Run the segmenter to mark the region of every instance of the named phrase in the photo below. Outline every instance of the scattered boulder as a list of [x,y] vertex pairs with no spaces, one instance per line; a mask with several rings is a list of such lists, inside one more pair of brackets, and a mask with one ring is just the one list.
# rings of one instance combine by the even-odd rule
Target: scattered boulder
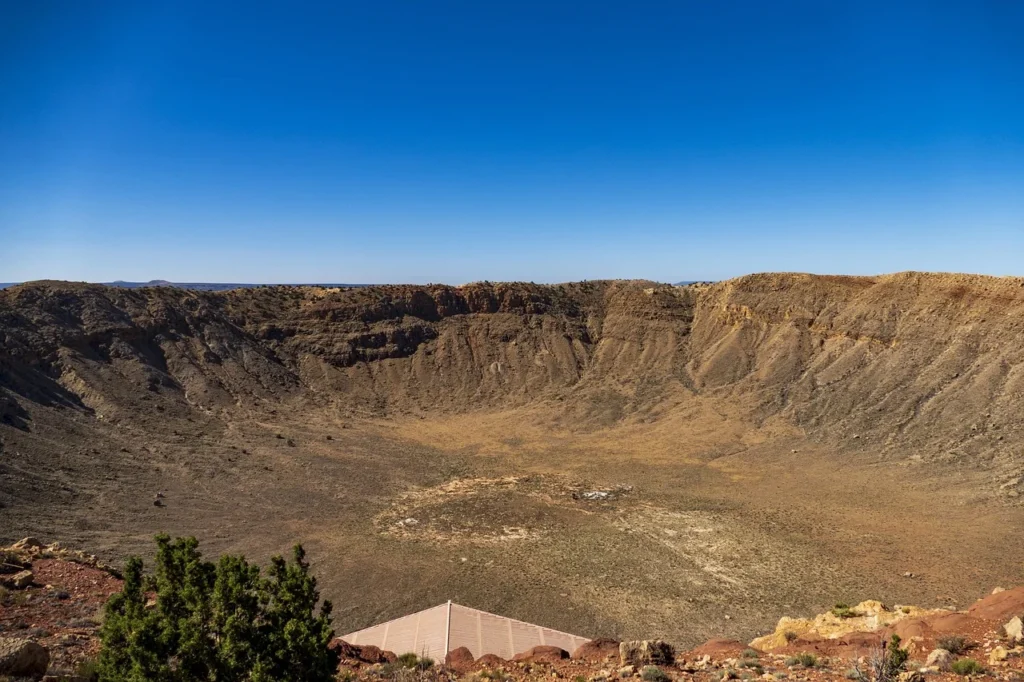
[[598,638],[584,643],[572,653],[571,658],[591,662],[598,663],[603,662],[610,657],[618,654],[620,650],[620,644],[617,640],[606,638]]
[[0,576],[0,584],[5,588],[18,590],[27,588],[33,583],[34,575],[32,571],[28,570],[24,570],[11,575]]
[[540,645],[515,655],[512,660],[520,662],[551,663],[570,658],[570,654],[565,650],[554,646]]
[[992,665],[996,665],[1004,661],[1009,657],[1009,653],[1005,647],[1001,646],[996,646],[989,654],[989,663]]
[[0,550],[0,574],[6,574],[17,573],[25,569],[31,567],[29,563],[22,560],[18,553],[12,550]]
[[919,671],[915,670],[913,671],[906,671],[899,673],[897,678],[898,682],[925,682],[925,676]]
[[463,646],[455,649],[447,653],[444,662],[446,667],[460,674],[465,674],[474,668],[475,660],[473,654],[468,648]]
[[23,677],[38,680],[44,676],[49,666],[50,658],[49,652],[41,645],[26,639],[0,638],[0,676],[7,676],[13,678]]
[[329,644],[329,648],[338,652],[340,656],[343,660],[357,661],[362,663],[375,664],[381,664],[397,661],[397,656],[393,652],[381,650],[380,648],[373,645],[368,645],[362,646],[350,644],[339,638],[334,640]]
[[359,647],[349,644],[340,638],[336,638],[329,643],[328,648],[332,651],[336,651],[341,660],[359,660]]
[[631,677],[636,674],[636,667],[633,665],[626,665],[621,667],[618,671],[618,676],[623,679]]
[[934,649],[928,656],[925,663],[925,667],[933,667],[940,671],[948,671],[953,661],[953,655],[945,649]]
[[45,546],[37,539],[30,536],[18,541],[11,545],[10,549],[17,551],[23,551],[35,549],[41,549]]
[[620,664],[625,665],[632,665],[638,667],[646,665],[671,665],[674,660],[674,648],[669,644],[661,640],[639,640],[635,641],[621,642],[619,646]]
[[479,667],[497,668],[503,666],[506,662],[504,659],[494,654],[485,654],[478,658],[475,663]]
[[1020,616],[1016,616],[1003,626],[1004,633],[1011,643],[1017,643],[1024,642],[1024,623]]

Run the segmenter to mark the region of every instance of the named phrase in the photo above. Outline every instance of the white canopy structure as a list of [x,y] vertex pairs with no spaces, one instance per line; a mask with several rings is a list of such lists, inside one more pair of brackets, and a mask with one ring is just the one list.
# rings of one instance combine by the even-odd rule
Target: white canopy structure
[[340,638],[350,644],[362,646],[373,645],[396,654],[413,653],[440,661],[444,660],[448,652],[466,646],[476,659],[485,654],[493,654],[506,659],[540,645],[556,646],[571,652],[589,639],[586,638],[455,604],[450,602],[345,635]]

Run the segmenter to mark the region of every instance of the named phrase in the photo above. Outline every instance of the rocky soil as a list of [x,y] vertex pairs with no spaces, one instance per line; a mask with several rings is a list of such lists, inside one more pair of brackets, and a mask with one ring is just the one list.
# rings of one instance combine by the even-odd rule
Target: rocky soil
[[[333,645],[341,655],[338,680],[434,681],[463,679],[472,681],[564,679],[591,682],[638,678],[646,682],[674,680],[801,680],[872,679],[872,664],[881,643],[898,634],[911,657],[899,677],[900,682],[970,678],[1015,681],[1024,680],[1024,634],[1020,631],[1024,609],[1024,586],[1006,590],[1000,588],[961,611],[881,604],[875,600],[833,610],[808,619],[781,617],[775,632],[746,643],[730,639],[712,639],[686,651],[660,639],[620,642],[610,639],[596,639],[569,653],[555,647],[537,647],[508,661],[489,655],[476,659],[464,648],[450,653],[446,661],[415,669],[405,668],[394,654],[371,647],[356,647],[337,639]],[[121,587],[117,572],[90,555],[27,538],[3,550],[6,588],[0,601],[0,674],[14,679],[89,680],[99,646],[98,632],[104,601]],[[14,585],[11,576],[29,571],[30,579]],[[962,666],[967,658],[978,663],[968,674]]]

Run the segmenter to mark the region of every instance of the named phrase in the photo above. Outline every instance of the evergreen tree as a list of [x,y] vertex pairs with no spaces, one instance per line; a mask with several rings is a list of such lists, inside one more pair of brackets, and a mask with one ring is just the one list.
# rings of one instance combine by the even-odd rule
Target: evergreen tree
[[[302,547],[296,545],[292,563],[276,556],[264,579],[259,568],[239,556],[225,556],[215,565],[202,559],[195,537],[173,540],[162,534],[156,538],[157,552],[154,575],[144,578],[142,559],[132,557],[126,564],[124,587],[107,604],[98,669],[100,682],[326,682],[334,678],[338,655],[327,648],[334,634],[330,624],[331,602],[321,602]],[[147,603],[149,594],[156,599]]]

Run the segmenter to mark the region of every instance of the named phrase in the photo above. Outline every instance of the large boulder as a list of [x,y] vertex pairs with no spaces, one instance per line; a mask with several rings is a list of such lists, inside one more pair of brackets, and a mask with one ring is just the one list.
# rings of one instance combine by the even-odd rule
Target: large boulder
[[482,668],[501,668],[506,662],[504,659],[494,654],[489,653],[481,656],[476,660],[475,665]]
[[674,662],[674,648],[669,644],[661,640],[640,640],[621,642],[619,648],[620,662],[621,666],[632,665],[640,668],[646,665],[668,665]]
[[15,550],[26,550],[41,549],[45,546],[37,539],[32,536],[21,539],[10,546],[10,549]]
[[447,653],[445,657],[444,663],[446,667],[457,673],[463,674],[470,672],[475,666],[475,660],[473,654],[468,648],[463,646],[455,649]]
[[931,668],[933,667],[940,671],[948,671],[953,661],[953,656],[948,650],[939,648],[932,651],[926,659],[925,666]]
[[1013,618],[1002,627],[1007,637],[1011,643],[1019,643],[1024,642],[1024,624],[1021,617],[1019,616]]
[[384,650],[374,645],[359,646],[359,659],[368,663],[391,663],[397,661],[397,655],[390,651]]
[[610,657],[614,657],[619,653],[620,647],[619,641],[607,638],[598,638],[586,642],[578,647],[570,656],[574,659],[597,663],[601,663],[605,661]]
[[41,645],[26,639],[0,638],[0,676],[15,678],[27,678],[38,680],[44,676],[49,666],[50,658],[49,652]]
[[28,570],[24,570],[10,575],[0,575],[0,586],[5,588],[18,590],[27,588],[33,583],[34,575],[32,571]]
[[19,553],[11,550],[0,549],[0,574],[8,574],[17,573],[30,567],[29,563],[23,560]]
[[517,654],[513,657],[513,661],[541,663],[552,663],[569,658],[570,654],[565,650],[554,646],[540,645],[532,648],[527,651]]
[[373,645],[362,646],[350,644],[337,637],[328,644],[329,649],[336,651],[342,661],[349,661],[372,664],[394,662],[398,658],[393,652],[385,651]]
[[342,661],[353,660],[359,660],[359,647],[349,644],[340,638],[336,638],[328,644],[328,649],[336,652]]

